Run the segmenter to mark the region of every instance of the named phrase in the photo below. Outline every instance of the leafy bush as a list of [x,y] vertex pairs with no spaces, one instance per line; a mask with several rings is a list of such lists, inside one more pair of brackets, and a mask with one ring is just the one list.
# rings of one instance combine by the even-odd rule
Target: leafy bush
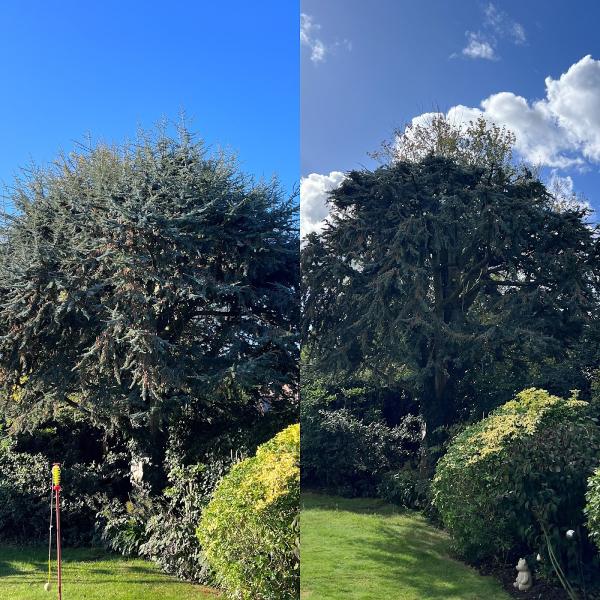
[[590,539],[600,548],[600,468],[597,468],[588,481],[588,487],[586,495],[586,502],[585,513],[587,520],[587,527]]
[[573,397],[567,400],[551,395],[545,391],[533,388],[524,391],[479,422],[468,427],[453,440],[446,455],[439,461],[433,483],[434,502],[459,551],[471,560],[512,556],[534,551],[548,557],[548,541],[561,562],[567,562],[574,545],[569,543],[564,534],[569,529],[577,530],[582,523],[586,481],[596,463],[600,444],[599,429],[589,413],[588,404]]
[[154,561],[166,572],[183,579],[205,583],[211,582],[212,574],[196,535],[196,531],[202,512],[210,500],[210,496],[219,480],[225,475],[231,464],[231,459],[211,458],[200,464],[188,466],[174,464],[169,473],[170,486],[164,490],[162,499],[157,501],[158,510],[148,519],[146,529],[146,538],[140,549],[140,554]]
[[424,510],[429,512],[431,508],[431,499],[430,480],[419,473],[416,469],[410,468],[405,468],[398,471],[384,474],[382,481],[378,488],[378,496],[390,503],[409,508]]
[[203,510],[208,503],[217,483],[227,472],[233,459],[207,457],[204,463],[192,465],[181,465],[180,457],[168,452],[165,462],[170,485],[163,490],[161,495],[152,495],[148,486],[144,485],[136,488],[125,502],[114,498],[98,514],[97,526],[101,532],[101,538],[107,547],[126,556],[139,555],[154,561],[166,572],[186,580],[207,583],[212,582],[212,572],[205,558],[196,535],[196,530]]
[[210,503],[204,511],[197,532],[200,543],[219,583],[232,598],[243,600],[296,600],[299,596],[299,503],[300,481],[299,459],[300,447],[300,425],[292,425],[258,448],[255,456],[237,463],[218,485]]
[[330,411],[323,410],[303,418],[302,454],[302,470],[303,478],[307,483],[320,486],[342,495],[359,496],[374,495],[384,473],[399,469],[408,459],[417,455],[421,437],[421,423],[417,416],[407,416],[398,427],[390,427],[380,420],[370,422],[359,419],[346,409]]
[[[0,445],[0,539],[17,542],[34,543],[47,539],[49,520],[50,484],[50,472],[51,464],[47,457],[40,453],[16,452],[14,440],[7,440]],[[62,534],[65,544],[74,545],[90,543],[94,537],[94,526],[96,513],[107,499],[100,491],[102,484],[102,472],[99,465],[93,464],[64,465],[62,471],[63,492],[62,497],[62,507],[63,521]]]
[[135,556],[139,554],[140,548],[147,538],[146,528],[148,520],[152,514],[152,502],[148,496],[141,494],[134,494],[132,499],[122,502],[117,499],[113,499],[109,502],[98,512],[96,526],[101,532],[101,539],[108,548],[125,556]]
[[6,539],[39,541],[48,530],[50,490],[49,478],[50,466],[47,460],[40,454],[32,455],[21,453],[16,453],[11,446],[5,443],[0,449],[0,538]]

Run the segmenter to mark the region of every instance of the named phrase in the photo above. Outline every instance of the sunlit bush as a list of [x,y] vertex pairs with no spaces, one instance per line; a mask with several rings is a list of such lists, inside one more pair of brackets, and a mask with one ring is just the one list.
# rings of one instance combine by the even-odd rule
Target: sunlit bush
[[472,560],[540,552],[545,557],[549,541],[558,558],[568,556],[568,541],[564,534],[569,529],[575,530],[583,524],[586,482],[597,461],[600,437],[598,427],[590,415],[588,404],[575,398],[563,399],[538,389],[528,389],[477,423],[467,428],[454,439],[447,453],[439,462],[433,482],[434,503],[460,552]]
[[258,448],[255,456],[237,463],[218,485],[209,504],[203,513],[197,532],[204,554],[217,577],[217,581],[231,598],[243,600],[296,600],[299,594],[299,525],[298,521],[300,482],[300,425],[292,425]]

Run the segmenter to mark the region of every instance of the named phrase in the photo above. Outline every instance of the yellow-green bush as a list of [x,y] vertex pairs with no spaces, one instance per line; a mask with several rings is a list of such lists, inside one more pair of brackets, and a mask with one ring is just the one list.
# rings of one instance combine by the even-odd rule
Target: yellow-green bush
[[230,472],[221,480],[201,518],[197,534],[208,562],[214,571],[218,582],[230,597],[241,600],[290,600],[299,598],[299,525],[298,520],[300,484],[300,425],[292,425],[258,448],[256,455],[233,466]]
[[446,455],[439,462],[432,485],[434,503],[461,553],[473,560],[539,552],[543,557],[546,553],[545,530],[557,555],[567,554],[565,532],[569,529],[575,530],[583,524],[586,482],[597,461],[600,444],[599,429],[589,413],[587,403],[573,398],[565,400],[538,389],[528,389],[477,423],[467,428],[453,440]]

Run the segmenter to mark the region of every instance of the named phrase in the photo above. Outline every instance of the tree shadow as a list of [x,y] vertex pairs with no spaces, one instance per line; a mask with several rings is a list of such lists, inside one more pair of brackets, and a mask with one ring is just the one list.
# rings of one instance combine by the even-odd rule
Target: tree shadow
[[355,540],[351,543],[369,560],[386,567],[379,572],[389,581],[401,581],[406,588],[414,590],[418,597],[426,597],[435,600],[445,600],[449,597],[455,596],[465,599],[488,599],[481,594],[491,592],[492,582],[484,586],[480,575],[473,569],[452,558],[449,554],[448,545],[440,533],[432,531],[430,527],[416,522],[408,532],[401,527],[382,524],[377,528],[381,541],[365,540]]
[[373,577],[373,582],[396,589],[402,588],[402,597],[432,600],[446,600],[453,598],[464,600],[489,600],[503,594],[501,584],[490,578],[484,578],[473,569],[452,557],[448,535],[430,525],[420,515],[412,511],[402,510],[379,501],[309,497],[306,506],[314,510],[332,510],[376,517],[377,521],[365,522],[364,528],[358,525],[344,541],[344,545],[351,550],[352,561],[351,568],[342,576],[347,579],[340,587],[347,588],[349,598],[359,598],[352,594],[352,581],[362,577]]

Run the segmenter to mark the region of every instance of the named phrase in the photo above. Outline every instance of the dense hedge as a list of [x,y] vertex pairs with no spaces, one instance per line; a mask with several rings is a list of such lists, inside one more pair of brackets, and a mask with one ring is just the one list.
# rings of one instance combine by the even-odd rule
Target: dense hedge
[[590,414],[588,404],[573,398],[565,400],[538,389],[528,389],[483,419],[457,435],[438,465],[432,486],[434,503],[461,553],[472,560],[522,555],[532,552],[547,556],[547,543],[544,530],[556,555],[566,560],[570,552],[565,534],[568,529],[578,530],[583,523],[586,481],[597,462],[600,440],[599,429]]
[[377,489],[385,473],[398,470],[410,459],[418,456],[422,425],[417,416],[407,416],[399,426],[391,427],[380,419],[369,421],[358,418],[345,408],[331,411],[323,410],[303,417],[302,452],[302,476],[307,485],[319,487],[338,494],[348,496],[370,496],[377,493]]
[[[50,474],[51,462],[41,453],[18,452],[14,446],[14,442],[8,440],[0,444],[0,540],[23,543],[36,543],[47,539],[49,522],[50,482]],[[63,519],[62,536],[65,544],[71,545],[89,544],[95,539],[95,514],[107,501],[107,495],[101,491],[105,473],[97,464],[76,463],[64,465],[62,471],[63,492],[62,497],[62,509]]]
[[201,518],[197,533],[206,558],[216,574],[217,580],[229,596],[241,600],[296,600],[299,596],[299,546],[300,432],[299,425],[292,425],[258,448],[255,456],[237,463],[219,484]]

